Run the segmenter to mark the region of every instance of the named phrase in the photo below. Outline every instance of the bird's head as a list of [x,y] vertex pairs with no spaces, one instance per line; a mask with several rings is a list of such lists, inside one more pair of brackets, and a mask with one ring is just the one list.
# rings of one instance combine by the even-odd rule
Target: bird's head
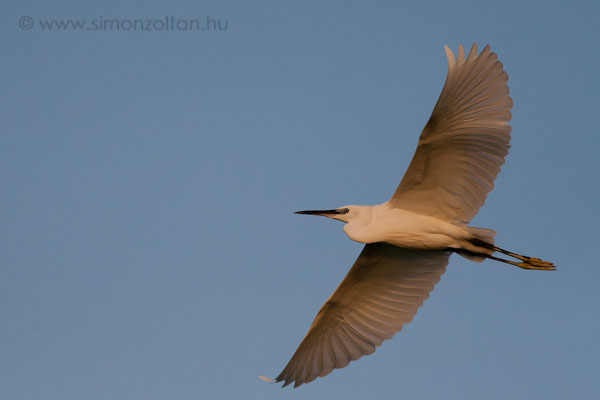
[[295,214],[317,215],[324,216],[333,219],[339,220],[346,223],[343,228],[346,234],[353,240],[362,243],[370,243],[377,240],[371,235],[369,230],[364,228],[370,223],[372,215],[373,207],[365,206],[350,205],[334,209],[328,210],[319,210],[299,211]]
[[294,212],[297,214],[312,215],[317,215],[322,216],[333,219],[339,220],[346,223],[360,218],[361,211],[360,213],[361,206],[356,206],[350,205],[334,209],[326,210],[311,210]]

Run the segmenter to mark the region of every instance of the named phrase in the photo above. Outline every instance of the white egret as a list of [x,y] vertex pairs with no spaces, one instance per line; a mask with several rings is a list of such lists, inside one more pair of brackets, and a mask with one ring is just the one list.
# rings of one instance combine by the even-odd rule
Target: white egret
[[[350,205],[330,210],[302,211],[297,213],[323,216],[345,222],[344,230],[350,239],[367,244],[343,281],[321,307],[306,335],[287,365],[275,380],[263,379],[298,386],[329,374],[333,369],[345,367],[349,362],[374,352],[383,340],[389,339],[411,320],[444,272],[451,254],[456,253],[478,263],[487,258],[531,270],[555,270],[552,263],[506,251],[494,245],[495,230],[466,226],[483,204],[508,153],[511,128],[508,124],[512,102],[507,84],[508,76],[488,45],[478,56],[475,43],[466,58],[463,47],[459,46],[457,60],[449,48],[445,46],[449,72],[444,87],[431,115],[420,136],[415,154],[401,182],[390,200],[375,206]],[[500,252],[519,261],[507,260],[493,256],[493,252]]]

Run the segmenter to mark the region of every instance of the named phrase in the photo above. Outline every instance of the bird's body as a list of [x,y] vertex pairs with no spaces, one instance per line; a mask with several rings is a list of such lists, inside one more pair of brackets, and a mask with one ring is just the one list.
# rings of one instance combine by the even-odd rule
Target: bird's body
[[[293,382],[295,387],[330,373],[335,368],[343,368],[351,361],[373,352],[384,340],[389,339],[411,320],[444,272],[451,254],[456,253],[473,261],[492,259],[525,269],[555,270],[552,263],[510,252],[494,245],[494,230],[467,226],[483,204],[510,148],[510,125],[512,103],[507,84],[508,77],[497,57],[487,45],[479,55],[474,44],[466,58],[463,47],[459,47],[457,59],[447,46],[448,77],[430,118],[420,136],[416,152],[399,186],[388,201],[374,206],[347,206],[329,210],[303,211],[297,213],[319,215],[345,222],[344,230],[350,239],[366,245],[343,281],[322,306],[297,350],[275,381],[283,381],[285,386]],[[499,252],[519,260],[513,261],[495,257],[493,252]]]
[[[354,241],[366,244],[381,242],[390,244],[398,247],[425,250],[466,250],[474,252],[480,251],[491,254],[489,250],[474,245],[470,240],[475,239],[483,239],[473,233],[473,229],[465,226],[459,226],[437,218],[394,207],[388,202],[373,206],[346,206],[350,212],[337,218],[347,222],[343,228],[348,237]],[[354,213],[359,215],[354,219],[343,220]]]

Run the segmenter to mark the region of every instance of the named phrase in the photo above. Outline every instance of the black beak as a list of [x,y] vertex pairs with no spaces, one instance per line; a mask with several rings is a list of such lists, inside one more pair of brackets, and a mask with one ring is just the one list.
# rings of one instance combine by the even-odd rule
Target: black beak
[[316,210],[298,211],[294,213],[296,214],[313,215],[328,216],[332,216],[341,214],[345,214],[349,212],[348,208],[340,208],[342,209],[322,210]]

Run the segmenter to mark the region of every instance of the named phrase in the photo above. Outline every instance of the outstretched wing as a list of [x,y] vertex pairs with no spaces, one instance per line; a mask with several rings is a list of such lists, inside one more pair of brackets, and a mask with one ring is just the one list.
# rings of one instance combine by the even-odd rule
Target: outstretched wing
[[463,46],[459,47],[457,61],[449,47],[445,47],[448,63],[448,74],[444,87],[430,118],[421,134],[416,152],[401,182],[390,201],[393,206],[442,219],[457,224],[467,224],[483,204],[508,153],[511,129],[508,123],[511,117],[512,102],[507,84],[508,77],[497,57],[487,45],[478,56],[475,43],[465,61]]
[[277,382],[283,381],[285,386],[295,381],[294,387],[310,382],[319,376],[325,376],[335,368],[343,368],[351,361],[372,353],[385,340],[392,338],[406,323],[410,322],[445,270],[450,253],[442,251],[428,251],[404,249],[383,243],[367,244],[351,269],[339,286],[322,306],[303,340],[287,365],[276,379]]

